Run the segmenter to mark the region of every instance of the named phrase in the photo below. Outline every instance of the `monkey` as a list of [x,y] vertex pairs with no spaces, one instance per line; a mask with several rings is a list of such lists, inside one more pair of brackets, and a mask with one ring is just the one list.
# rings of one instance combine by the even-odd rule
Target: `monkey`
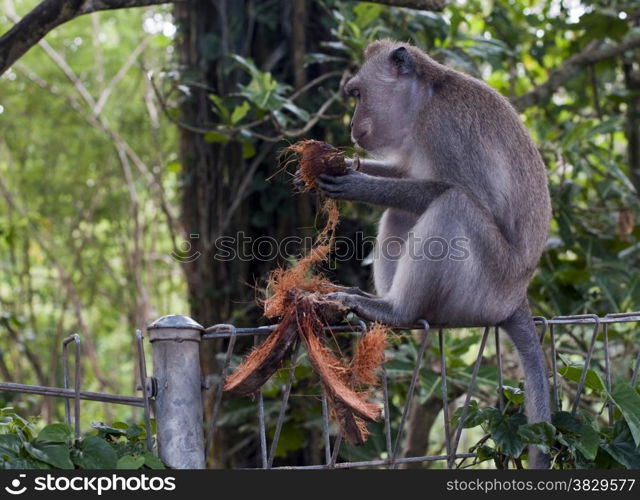
[[[507,332],[518,353],[525,380],[525,409],[529,423],[550,421],[549,390],[545,360],[528,304],[527,289],[546,244],[551,209],[545,165],[526,128],[506,98],[480,80],[440,64],[413,45],[383,39],[368,44],[360,70],[344,85],[344,91],[356,100],[351,125],[351,140],[374,160],[352,161],[346,176],[321,175],[316,181],[318,190],[326,197],[378,205],[385,209],[379,223],[373,265],[374,296],[349,288],[328,295],[362,318],[393,326],[411,326],[421,319],[439,327],[499,326]],[[531,448],[528,459],[530,468],[549,468],[549,457]],[[466,251],[452,253],[454,239]],[[446,251],[429,251],[434,242]]]

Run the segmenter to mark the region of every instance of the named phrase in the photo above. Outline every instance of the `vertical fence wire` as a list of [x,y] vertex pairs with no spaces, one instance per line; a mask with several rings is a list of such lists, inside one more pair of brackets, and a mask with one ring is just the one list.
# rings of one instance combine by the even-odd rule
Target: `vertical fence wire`
[[[608,326],[605,322],[603,325],[603,344],[605,367],[605,380],[606,388],[609,394],[611,394],[612,386],[610,360],[609,346],[608,337]],[[613,406],[611,398],[607,398],[606,406],[607,404],[608,425],[611,426],[613,422]]]
[[291,390],[294,378],[300,344],[296,342],[290,363],[287,381],[283,393],[281,407],[278,416],[269,454],[267,467],[271,468],[274,460],[285,416]]
[[225,330],[230,332],[227,350],[221,371],[219,383],[214,394],[214,402],[211,415],[211,420],[207,434],[205,446],[205,464],[210,455],[217,423],[217,418],[221,404],[223,389],[228,373],[229,367],[237,337],[237,330],[235,326],[227,324],[217,324],[206,329],[207,334]]
[[332,460],[331,445],[329,430],[328,405],[326,394],[324,387],[321,388],[322,394],[321,393],[322,407],[322,421],[323,437],[325,456],[325,461],[326,465],[330,465]]
[[475,387],[477,377],[479,370],[490,329],[490,327],[486,327],[483,334],[469,384],[456,431],[452,447],[452,458],[456,454],[463,428],[467,415],[469,406]]
[[393,467],[395,458],[393,454],[391,428],[391,421],[388,386],[388,377],[386,369],[383,363],[381,370],[382,379],[383,401],[385,442],[387,457],[389,460],[390,467]]
[[555,324],[549,325],[550,339],[551,361],[551,368],[552,370],[554,407],[556,411],[560,411],[562,408],[561,401],[559,395],[559,384],[557,374],[557,356],[555,338]]
[[594,323],[593,331],[586,358],[584,363],[576,393],[572,407],[571,414],[575,415],[579,404],[581,395],[585,384],[586,378],[590,365],[599,329],[600,321],[597,315],[583,315],[582,317],[586,319],[593,319]]
[[441,373],[441,381],[442,411],[444,422],[444,436],[447,461],[447,467],[452,468],[454,464],[454,457],[452,456],[450,438],[450,429],[448,393],[446,374],[446,360],[445,345],[444,332],[441,328],[438,332],[439,347],[440,351]]
[[[266,427],[264,405],[263,389],[261,387],[257,392],[258,414],[259,435],[260,443],[260,451],[261,465],[263,469],[268,468],[267,444],[266,441]],[[261,341],[259,335],[254,335],[254,347],[257,347]]]
[[[74,364],[75,368],[74,373],[74,431],[76,440],[80,438],[80,397],[81,375],[80,342],[80,337],[77,333],[66,337],[63,341],[63,368],[64,388],[69,389],[68,343],[74,342],[75,347],[74,360]],[[65,398],[65,417],[66,423],[70,425],[70,408],[69,399]]]
[[501,346],[499,328],[495,326],[495,342],[496,362],[498,382],[498,406],[500,411],[503,412],[504,410],[504,391],[503,389],[504,385],[502,369],[502,361]]
[[398,456],[399,448],[402,440],[404,428],[410,407],[412,403],[415,388],[423,358],[428,344],[430,327],[426,320],[420,320],[419,322],[423,327],[423,332],[420,346],[417,354],[407,395],[396,437],[392,455],[390,459],[393,464],[391,468],[395,468],[395,461]]
[[143,336],[141,331],[139,328],[136,332],[136,341],[138,361],[138,366],[141,389],[143,396],[143,408],[147,450],[152,451],[153,447],[152,438],[152,432],[150,418],[150,414],[149,389],[147,385],[148,380],[146,368],[146,362],[144,353]]

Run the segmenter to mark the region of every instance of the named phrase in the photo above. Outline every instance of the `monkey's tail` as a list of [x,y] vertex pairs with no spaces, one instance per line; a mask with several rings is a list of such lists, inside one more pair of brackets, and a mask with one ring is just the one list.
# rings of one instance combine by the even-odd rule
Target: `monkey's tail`
[[[549,389],[546,365],[542,348],[531,316],[531,312],[526,299],[522,305],[508,318],[498,326],[506,330],[517,350],[524,375],[525,407],[528,423],[534,423],[543,421],[550,422],[551,417],[550,412]],[[532,445],[529,449],[529,468],[546,469],[550,466],[549,458]]]

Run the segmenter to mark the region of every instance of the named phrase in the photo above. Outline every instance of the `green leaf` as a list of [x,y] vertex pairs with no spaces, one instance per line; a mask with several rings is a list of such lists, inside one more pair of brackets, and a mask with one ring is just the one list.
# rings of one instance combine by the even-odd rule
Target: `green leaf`
[[582,423],[574,416],[570,413],[565,411],[556,411],[552,416],[552,424],[558,429],[562,432],[566,432],[576,434],[580,432],[582,428]]
[[209,131],[204,134],[204,138],[206,142],[213,143],[225,143],[230,140],[228,136],[220,132],[216,131]]
[[230,123],[230,113],[229,109],[225,106],[222,98],[214,94],[210,94],[209,97],[215,105],[215,110],[218,114],[224,123]]
[[622,428],[610,442],[603,442],[600,447],[604,450],[619,463],[629,469],[640,469],[640,449],[633,440],[628,426],[624,425],[620,426],[616,423],[616,429]]
[[110,426],[105,424],[101,422],[92,422],[91,426],[95,428],[103,433],[107,435],[124,436],[126,435],[126,430],[128,426],[125,423],[123,428],[121,425],[120,427],[115,427],[123,423],[117,422]]
[[180,173],[182,170],[182,166],[180,162],[178,161],[173,161],[168,163],[166,167],[169,172],[176,174]]
[[[599,393],[605,392],[606,390],[604,382],[598,373],[589,367],[586,375],[585,382],[585,386]],[[583,365],[570,365],[558,369],[558,374],[565,378],[574,382],[579,383],[582,375]]]
[[142,467],[145,463],[145,456],[139,456],[125,455],[117,460],[116,469],[138,469]]
[[[471,400],[468,409],[463,428],[471,428],[479,426],[487,420],[488,415],[483,409],[479,408],[478,402],[475,400]],[[455,411],[451,421],[453,427],[457,427],[462,414],[463,407],[458,407]]]
[[144,434],[144,429],[136,424],[132,424],[127,430],[126,435],[128,439],[133,440],[137,439],[138,438]]
[[250,141],[245,141],[242,143],[243,153],[243,159],[249,159],[255,156],[256,152],[256,149],[254,144]]
[[355,23],[359,28],[364,29],[379,17],[383,10],[383,6],[368,2],[362,2],[352,8],[355,15]]
[[74,438],[74,433],[72,428],[70,425],[62,423],[54,423],[49,425],[48,425],[41,430],[37,437],[37,441],[45,441],[61,443],[65,443]]
[[28,454],[32,457],[59,469],[73,469],[74,465],[71,461],[68,447],[64,444],[56,444],[45,442],[34,441],[33,443],[25,442],[23,445]]
[[586,459],[591,461],[595,459],[600,443],[600,439],[598,431],[588,423],[584,422],[581,428],[579,441],[578,439],[575,444],[577,449],[583,454]]
[[494,419],[489,429],[492,438],[498,448],[505,454],[514,457],[519,457],[524,449],[525,445],[520,436],[519,431],[519,427],[526,423],[526,417],[521,414],[516,414],[509,417],[504,415],[499,418]]
[[291,102],[286,102],[282,107],[287,110],[304,122],[309,121],[310,117],[309,113],[305,110],[297,106]]
[[627,381],[616,386],[611,394],[611,398],[618,407],[628,425],[636,446],[640,446],[640,396],[637,392]]
[[19,436],[15,434],[0,434],[0,457],[6,456],[10,458],[15,458],[19,456],[22,442]]
[[155,455],[151,452],[148,451],[143,454],[145,460],[144,465],[151,469],[165,469],[165,467],[161,460]]
[[621,19],[617,16],[615,12],[610,12],[603,10],[598,10],[587,13],[581,16],[576,28],[585,30],[585,38],[588,40],[599,38],[608,38],[616,40],[620,40],[628,31],[630,25],[627,20]]
[[508,386],[503,384],[503,392],[507,400],[516,405],[522,405],[524,402],[524,394],[523,390],[517,387]]
[[306,440],[304,430],[300,427],[296,425],[289,425],[285,424],[282,429],[278,443],[276,454],[277,457],[285,457],[289,452],[297,450],[303,447]]
[[519,426],[519,431],[520,437],[524,443],[529,444],[538,445],[544,453],[548,453],[551,447],[555,441],[556,431],[555,427],[547,422],[538,422],[531,424],[524,424]]
[[235,107],[231,115],[231,123],[235,125],[245,117],[250,109],[250,105],[248,101],[244,101],[241,105]]
[[116,467],[117,461],[117,456],[115,450],[103,439],[97,436],[90,436],[85,438],[73,452],[73,460],[81,469],[112,469]]

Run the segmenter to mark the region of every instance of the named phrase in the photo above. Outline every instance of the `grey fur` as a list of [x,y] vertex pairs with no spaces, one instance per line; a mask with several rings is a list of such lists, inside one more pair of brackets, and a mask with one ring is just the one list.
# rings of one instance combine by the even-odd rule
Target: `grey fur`
[[[380,161],[362,163],[362,169],[343,176],[321,176],[316,184],[327,197],[371,203],[386,208],[379,225],[377,252],[374,262],[375,297],[345,291],[331,294],[361,317],[391,325],[413,325],[419,318],[439,326],[501,325],[517,347],[525,377],[527,415],[530,422],[550,420],[546,367],[527,303],[526,290],[545,245],[550,217],[550,204],[544,164],[518,116],[507,100],[485,83],[437,63],[415,47],[386,40],[375,42],[367,48],[362,69],[347,84],[344,90],[358,99],[352,123],[352,139]],[[460,237],[469,244],[466,259],[428,258],[424,241],[450,241]],[[385,244],[391,237],[405,252],[399,256],[383,252]],[[548,467],[548,458],[532,450],[530,467]]]

